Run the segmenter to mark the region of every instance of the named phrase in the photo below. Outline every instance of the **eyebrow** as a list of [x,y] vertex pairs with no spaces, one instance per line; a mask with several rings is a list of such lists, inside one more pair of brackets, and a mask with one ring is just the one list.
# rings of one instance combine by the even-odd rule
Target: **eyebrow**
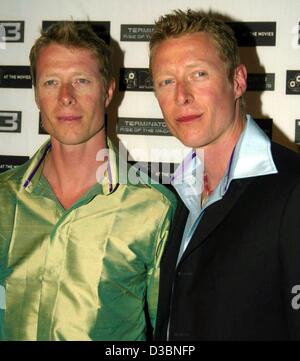
[[206,65],[211,66],[213,63],[212,62],[204,60],[200,60],[196,62],[194,62],[192,63],[187,65],[187,68],[193,68],[199,66],[208,66]]
[[[91,75],[92,73],[85,71],[76,71],[72,73],[69,74],[73,76],[87,75]],[[54,72],[50,72],[42,75],[44,77],[50,77],[55,76],[59,77],[61,74],[62,73]]]
[[[211,67],[216,68],[216,67],[213,62],[204,60],[199,60],[192,63],[188,64],[185,66],[187,69],[191,69],[199,67]],[[171,76],[170,72],[172,72],[168,69],[163,71],[159,70],[158,69],[157,76],[164,76],[169,75]]]

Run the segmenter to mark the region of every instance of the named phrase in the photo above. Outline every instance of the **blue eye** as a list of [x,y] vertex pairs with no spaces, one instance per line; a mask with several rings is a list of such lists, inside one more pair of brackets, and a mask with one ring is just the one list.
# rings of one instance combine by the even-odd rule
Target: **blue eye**
[[204,76],[208,74],[207,73],[203,71],[197,71],[193,73],[194,77],[199,78]]
[[166,86],[173,83],[173,79],[164,79],[166,80],[162,80],[159,84],[161,86]]
[[52,79],[45,81],[44,84],[46,86],[50,86],[57,85],[57,81]]
[[85,84],[83,85],[88,84],[91,82],[87,79],[83,78],[79,78],[77,79],[76,79],[74,83],[77,84]]

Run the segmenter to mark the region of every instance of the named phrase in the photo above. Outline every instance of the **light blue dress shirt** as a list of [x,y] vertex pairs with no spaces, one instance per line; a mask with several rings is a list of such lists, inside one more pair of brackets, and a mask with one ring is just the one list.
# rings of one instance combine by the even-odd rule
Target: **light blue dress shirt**
[[172,179],[172,184],[188,209],[189,213],[184,232],[178,257],[177,264],[190,241],[207,207],[223,198],[232,180],[237,179],[273,174],[278,172],[274,163],[271,152],[271,143],[269,138],[259,127],[255,122],[250,115],[247,115],[247,119],[245,127],[235,147],[226,172],[219,184],[209,197],[205,205],[201,206],[201,195],[203,188],[204,160],[203,151],[191,151],[180,166],[176,170]]

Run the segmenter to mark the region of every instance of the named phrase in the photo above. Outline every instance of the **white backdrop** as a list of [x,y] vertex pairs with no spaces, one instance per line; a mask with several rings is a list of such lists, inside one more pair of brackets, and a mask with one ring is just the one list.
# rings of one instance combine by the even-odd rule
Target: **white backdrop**
[[[110,34],[115,47],[121,47],[115,56],[123,54],[123,58],[114,60],[120,67],[137,69],[148,67],[148,41],[121,41],[121,25],[130,24],[133,35],[145,24],[151,25],[157,17],[178,8],[212,9],[230,17],[236,22],[271,22],[276,23],[275,45],[269,46],[243,47],[241,52],[250,73],[274,74],[274,90],[254,91],[247,92],[248,111],[256,118],[273,119],[273,139],[291,148],[297,149],[295,142],[295,125],[300,118],[300,51],[299,38],[300,0],[254,0],[248,1],[230,0],[74,0],[0,0],[0,163],[6,162],[3,156],[31,156],[40,144],[46,140],[47,135],[39,134],[38,111],[34,102],[33,89],[7,86],[1,77],[5,77],[4,66],[29,66],[28,54],[33,43],[38,36],[43,20],[85,20],[110,22]],[[134,147],[143,148],[146,152],[141,159],[147,161],[153,156],[149,155],[151,147],[172,149],[181,147],[176,139],[170,136],[160,135],[139,135],[139,129],[133,128],[138,124],[143,127],[144,118],[152,120],[149,129],[156,130],[153,120],[163,118],[152,91],[139,90],[120,92],[108,115],[109,134],[115,139],[115,126],[118,118],[134,118],[137,122],[123,122],[133,134],[118,134],[130,150]],[[24,21],[24,40],[17,39],[14,26],[8,25],[12,21]],[[292,76],[296,77],[291,94],[286,94],[287,70],[293,71]],[[18,122],[14,120],[15,113],[20,111]],[[166,159],[151,159],[164,162]],[[267,33],[260,36],[271,37]]]

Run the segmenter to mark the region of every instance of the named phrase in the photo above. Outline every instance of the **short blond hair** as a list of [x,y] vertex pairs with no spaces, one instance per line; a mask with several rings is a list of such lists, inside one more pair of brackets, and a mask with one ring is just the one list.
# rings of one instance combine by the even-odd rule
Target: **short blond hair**
[[30,52],[30,62],[33,86],[36,86],[36,68],[37,60],[42,49],[51,44],[54,43],[72,48],[77,48],[90,50],[95,55],[98,62],[99,71],[103,78],[105,91],[107,91],[110,84],[113,78],[113,73],[111,57],[111,51],[104,41],[96,34],[88,24],[76,23],[72,21],[68,21],[64,22],[61,22],[54,24],[44,31],[41,31],[41,35],[35,42]]
[[233,81],[234,72],[237,66],[240,62],[238,47],[236,39],[233,30],[222,20],[213,15],[213,13],[188,9],[186,12],[179,10],[175,10],[171,13],[160,17],[155,23],[154,30],[151,35],[149,47],[150,47],[150,70],[153,56],[156,47],[163,41],[169,38],[174,38],[193,33],[202,32],[210,34],[216,43],[220,57],[226,65],[230,81]]

